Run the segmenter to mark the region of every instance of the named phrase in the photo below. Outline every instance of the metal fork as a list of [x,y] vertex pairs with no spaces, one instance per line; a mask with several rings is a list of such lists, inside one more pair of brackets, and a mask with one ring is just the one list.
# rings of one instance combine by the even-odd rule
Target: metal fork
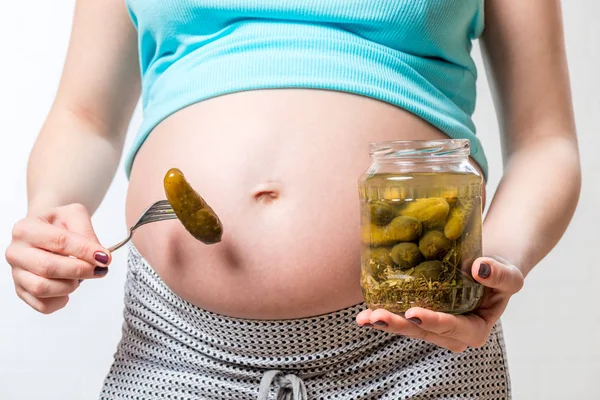
[[140,227],[146,224],[166,220],[176,219],[177,217],[169,202],[166,200],[161,200],[156,202],[146,209],[134,225],[130,227],[128,236],[122,241],[107,249],[111,252],[111,253],[125,245],[132,237],[135,230]]

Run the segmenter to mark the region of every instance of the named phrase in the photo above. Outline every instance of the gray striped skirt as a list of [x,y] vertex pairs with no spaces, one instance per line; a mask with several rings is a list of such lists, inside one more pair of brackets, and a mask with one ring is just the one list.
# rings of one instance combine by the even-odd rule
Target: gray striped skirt
[[218,315],[191,305],[173,293],[134,248],[130,246],[128,261],[123,332],[113,364],[105,380],[100,396],[101,400],[126,399],[170,399],[174,400],[219,399],[251,400],[286,399],[510,399],[510,386],[501,327],[497,324],[485,346],[457,354],[421,341],[357,326],[354,316],[366,307],[360,304],[329,314],[294,320],[247,320]]

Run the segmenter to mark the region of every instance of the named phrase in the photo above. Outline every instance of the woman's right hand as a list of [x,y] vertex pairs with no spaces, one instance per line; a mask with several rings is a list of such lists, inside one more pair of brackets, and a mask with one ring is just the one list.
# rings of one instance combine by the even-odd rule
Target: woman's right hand
[[64,307],[69,299],[69,295],[78,288],[81,280],[87,279],[100,278],[106,275],[112,256],[99,242],[94,232],[89,213],[86,207],[80,204],[71,204],[26,217],[15,224],[12,233],[12,240],[6,251],[6,258],[11,267],[17,295],[34,309],[44,314],[50,314]]

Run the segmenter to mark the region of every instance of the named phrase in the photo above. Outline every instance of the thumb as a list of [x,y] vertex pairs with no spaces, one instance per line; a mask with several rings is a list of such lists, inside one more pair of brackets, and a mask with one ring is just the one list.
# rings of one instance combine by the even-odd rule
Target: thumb
[[515,266],[504,260],[500,261],[500,258],[488,257],[482,257],[475,260],[472,267],[472,276],[480,283],[485,286],[501,292],[512,294],[516,293],[523,287],[524,279],[522,272]]
[[108,265],[111,260],[111,253],[101,245],[92,225],[91,217],[86,207],[79,204],[73,204],[64,207],[60,211],[63,215],[61,219],[66,228],[70,231],[78,234],[87,239],[95,244],[100,244],[104,250],[100,255],[96,254],[95,259],[103,264]]

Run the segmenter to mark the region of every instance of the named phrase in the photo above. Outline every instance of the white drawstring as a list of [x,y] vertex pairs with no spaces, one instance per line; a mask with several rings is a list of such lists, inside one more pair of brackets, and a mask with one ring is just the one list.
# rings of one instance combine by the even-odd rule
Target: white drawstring
[[258,395],[257,400],[268,400],[270,390],[274,381],[279,387],[276,397],[277,400],[308,400],[305,384],[298,376],[292,374],[284,375],[284,373],[278,370],[270,370],[265,373],[262,378]]

